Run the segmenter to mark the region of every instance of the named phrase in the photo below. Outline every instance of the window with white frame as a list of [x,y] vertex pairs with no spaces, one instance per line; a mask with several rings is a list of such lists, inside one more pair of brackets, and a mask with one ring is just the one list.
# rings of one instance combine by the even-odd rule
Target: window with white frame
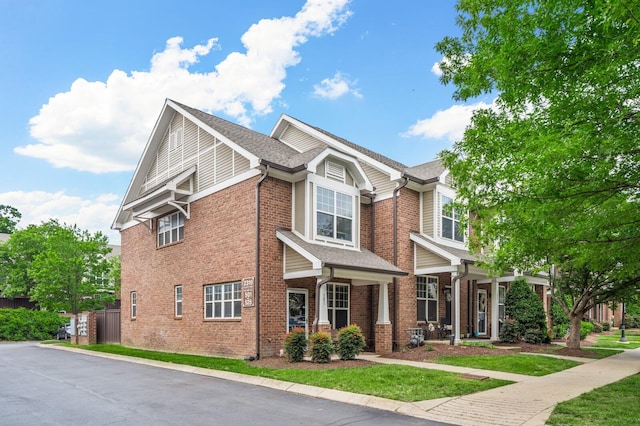
[[131,307],[131,317],[132,319],[136,318],[137,314],[137,294],[134,290],[130,293]]
[[353,196],[319,186],[318,185],[316,193],[316,233],[317,237],[349,242],[353,242],[353,213],[354,209],[353,202]]
[[241,282],[229,283],[205,286],[205,319],[241,318]]
[[176,212],[169,215],[162,217],[157,220],[157,241],[158,247],[160,247],[180,241],[184,240],[184,215],[180,212]]
[[327,301],[329,321],[332,325],[332,329],[339,329],[349,325],[349,285],[331,284],[327,284]]
[[441,237],[455,241],[464,242],[464,231],[460,222],[460,213],[453,205],[453,199],[442,194],[441,199]]
[[498,318],[502,321],[505,317],[505,306],[506,290],[505,286],[498,286]]
[[179,128],[170,133],[169,138],[169,142],[170,150],[173,150],[181,146],[182,146],[183,140],[183,128]]
[[417,321],[438,322],[438,278],[430,276],[417,276],[416,279],[417,301]]
[[178,317],[182,317],[182,311],[183,295],[182,291],[183,289],[181,285],[177,285],[176,287],[175,285],[175,316]]

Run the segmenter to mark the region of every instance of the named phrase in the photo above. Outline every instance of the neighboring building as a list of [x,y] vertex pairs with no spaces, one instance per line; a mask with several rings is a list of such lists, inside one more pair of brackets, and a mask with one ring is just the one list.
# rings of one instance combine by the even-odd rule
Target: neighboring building
[[[476,258],[465,248],[466,231],[461,228],[460,213],[451,207],[455,194],[449,174],[438,160],[412,168],[286,115],[279,119],[269,137],[179,103],[167,99],[112,226],[121,231],[122,263],[122,344],[142,348],[195,353],[253,357],[277,355],[283,347],[285,333],[292,328],[335,330],[352,323],[361,326],[371,350],[385,354],[409,342],[408,328],[446,323],[457,344],[463,337],[476,336],[498,340],[499,319],[504,315],[504,295],[515,275],[490,279],[486,271],[475,265]],[[537,276],[524,276],[542,298],[546,297],[547,279]]]

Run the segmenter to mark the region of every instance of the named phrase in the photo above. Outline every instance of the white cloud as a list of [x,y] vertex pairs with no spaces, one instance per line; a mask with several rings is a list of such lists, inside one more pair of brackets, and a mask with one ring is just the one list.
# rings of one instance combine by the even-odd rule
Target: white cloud
[[92,233],[100,231],[108,237],[111,244],[120,244],[120,233],[109,229],[119,207],[120,196],[113,194],[105,194],[99,195],[92,199],[85,199],[67,194],[63,190],[55,193],[40,191],[25,192],[21,191],[0,193],[0,204],[10,205],[16,208],[23,215],[18,224],[18,229],[23,229],[32,224],[38,225],[51,219],[58,219],[59,223],[73,224]]
[[164,51],[153,54],[149,71],[135,71],[128,73],[115,69],[105,82],[90,82],[80,78],[73,82],[69,91],[54,95],[30,121],[30,134],[39,142],[14,148],[16,153],[46,160],[54,166],[98,173],[133,170],[165,98],[170,98],[213,113],[224,112],[245,125],[250,125],[254,117],[270,113],[285,86],[286,69],[299,63],[301,59],[295,48],[307,42],[310,37],[318,37],[335,32],[352,13],[346,7],[350,0],[308,0],[296,16],[261,20],[249,28],[241,38],[246,52],[232,52],[210,72],[190,72],[189,68],[217,46],[217,38],[209,39],[206,43],[183,49],[181,36],[168,39]]
[[416,136],[425,138],[446,139],[451,142],[459,140],[463,137],[466,127],[470,124],[473,112],[479,109],[496,108],[495,103],[489,104],[482,102],[468,105],[454,105],[445,110],[439,110],[430,118],[419,120],[408,129],[402,136],[407,137],[412,137]]
[[357,81],[351,81],[339,72],[338,72],[331,78],[326,78],[321,81],[320,84],[314,85],[314,95],[323,98],[334,100],[344,95],[349,93],[358,98],[362,97],[358,89],[352,87],[356,85]]

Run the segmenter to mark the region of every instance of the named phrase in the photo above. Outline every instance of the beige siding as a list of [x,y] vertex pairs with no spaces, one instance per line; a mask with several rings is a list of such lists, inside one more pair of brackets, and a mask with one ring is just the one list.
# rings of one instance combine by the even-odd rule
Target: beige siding
[[185,159],[193,158],[193,157],[197,156],[199,148],[199,130],[198,126],[194,123],[190,121],[185,119],[185,126],[183,136],[184,140],[184,144],[183,153]]
[[222,144],[216,146],[216,160],[215,158],[216,166],[216,183],[221,182],[233,176],[233,150],[226,145]]
[[210,149],[205,152],[200,154],[197,173],[198,177],[198,185],[197,189],[200,191],[215,184],[215,162],[214,149]]
[[292,126],[288,126],[280,139],[284,142],[292,146],[301,152],[304,152],[319,146],[324,146],[325,144],[321,141],[296,128]]
[[450,173],[448,173],[445,177],[445,184],[451,187],[453,187],[453,179]]
[[428,268],[430,267],[447,266],[451,263],[445,259],[438,256],[418,245],[416,245],[416,269]]
[[285,246],[285,273],[303,271],[307,270],[312,269],[312,263],[299,254],[288,246]]
[[246,158],[234,151],[234,169],[233,174],[234,176],[240,174],[249,170],[250,168],[250,163],[249,159]]
[[427,191],[422,194],[422,233],[429,236],[433,237],[434,231],[433,225],[434,221],[433,190]]
[[304,235],[305,231],[305,187],[306,181],[300,181],[295,184],[295,210],[294,214],[295,226],[295,230],[300,233]]
[[361,166],[367,176],[373,185],[376,189],[376,194],[382,194],[386,193],[391,192],[395,189],[397,183],[390,181],[390,176],[380,171],[367,163],[363,161],[360,161]]

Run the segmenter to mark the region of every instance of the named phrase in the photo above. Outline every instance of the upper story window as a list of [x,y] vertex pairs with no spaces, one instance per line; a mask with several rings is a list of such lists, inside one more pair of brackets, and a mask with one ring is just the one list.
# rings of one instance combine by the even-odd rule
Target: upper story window
[[441,237],[455,241],[464,242],[464,231],[460,222],[460,214],[454,206],[452,198],[442,195],[441,198]]
[[326,237],[330,239],[353,242],[353,196],[330,189],[318,186],[316,193],[316,235],[319,237]]
[[179,128],[170,133],[169,138],[169,144],[170,150],[178,149],[181,145],[182,147],[183,139],[183,128]]
[[180,212],[175,212],[175,213],[162,217],[157,220],[157,226],[158,248],[184,239],[184,215]]

